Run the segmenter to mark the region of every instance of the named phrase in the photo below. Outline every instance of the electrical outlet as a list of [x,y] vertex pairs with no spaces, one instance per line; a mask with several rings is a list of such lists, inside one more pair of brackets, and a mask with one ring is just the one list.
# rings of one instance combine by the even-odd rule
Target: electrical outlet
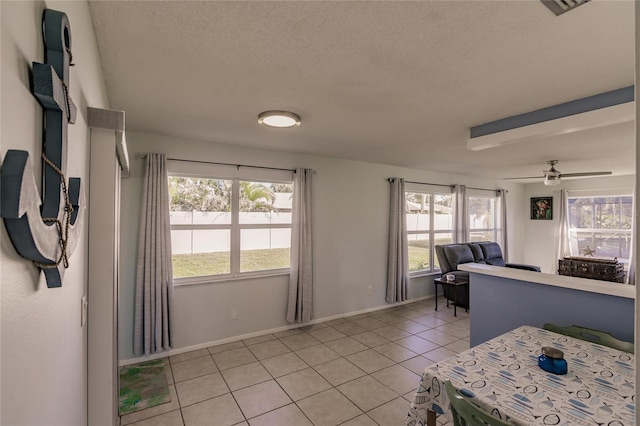
[[230,319],[234,320],[237,319],[237,310],[236,308],[232,308],[230,311]]
[[368,286],[368,294],[369,296],[373,295],[373,288],[372,286]]
[[86,323],[87,319],[87,310],[88,304],[86,295],[83,295],[81,299],[81,328],[82,326],[83,328]]

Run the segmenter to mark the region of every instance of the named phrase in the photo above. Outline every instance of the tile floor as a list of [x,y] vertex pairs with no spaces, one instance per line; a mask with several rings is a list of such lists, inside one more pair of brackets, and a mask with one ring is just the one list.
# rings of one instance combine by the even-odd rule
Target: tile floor
[[425,367],[469,348],[469,315],[460,308],[457,317],[453,317],[453,308],[440,305],[438,312],[434,311],[434,300],[428,300],[330,321],[172,356],[166,360],[172,402],[123,416],[120,425],[149,426],[224,426],[239,425],[262,426],[330,426],[403,425],[419,376]]

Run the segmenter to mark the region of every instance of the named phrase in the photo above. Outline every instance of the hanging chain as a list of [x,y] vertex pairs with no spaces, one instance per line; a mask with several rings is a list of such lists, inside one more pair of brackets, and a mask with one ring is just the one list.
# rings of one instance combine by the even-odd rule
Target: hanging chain
[[57,268],[62,262],[65,268],[69,267],[67,253],[68,236],[71,219],[71,216],[74,210],[69,200],[68,189],[66,183],[66,179],[64,174],[51,160],[47,158],[43,151],[42,156],[43,161],[57,172],[60,176],[63,194],[64,196],[64,213],[63,217],[64,225],[64,229],[60,220],[56,218],[42,218],[43,222],[55,223],[58,234],[59,242],[62,252],[55,264],[45,264],[34,261],[34,265],[41,269]]

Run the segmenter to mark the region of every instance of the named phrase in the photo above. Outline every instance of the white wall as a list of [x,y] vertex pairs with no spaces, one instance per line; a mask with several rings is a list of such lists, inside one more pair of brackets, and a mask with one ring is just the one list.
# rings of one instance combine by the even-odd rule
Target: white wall
[[[314,178],[314,214],[315,310],[317,319],[386,305],[385,295],[389,184],[385,179],[398,176],[413,181],[448,184],[458,183],[485,188],[509,188],[510,224],[515,231],[510,233],[511,261],[522,261],[519,241],[523,222],[522,199],[522,185],[487,179],[431,172],[348,160],[230,146],[216,143],[183,140],[170,137],[128,132],[127,137],[131,159],[138,152],[157,152],[166,154],[170,158],[192,159],[286,168],[306,167],[316,170]],[[285,319],[288,276],[275,277],[177,287],[175,291],[176,323],[175,349],[182,348],[287,325]],[[130,178],[123,180],[122,191],[121,263],[122,269],[120,294],[119,341],[121,361],[133,358],[132,344],[135,268],[142,182],[142,161],[133,159]],[[432,278],[419,278],[411,281],[410,296],[414,298],[433,294]],[[228,320],[230,308],[238,308],[238,320]],[[367,286],[374,286],[374,296],[367,296]]]
[[[529,184],[525,185],[523,204],[525,209],[524,218],[525,249],[524,256],[529,263],[541,266],[542,272],[555,273],[557,269],[557,258],[555,253],[557,242],[555,234],[559,219],[558,215],[559,191],[563,189],[573,190],[624,188],[633,188],[635,184],[635,175],[617,176],[563,180],[559,186],[554,187],[546,186],[542,183]],[[530,220],[529,206],[531,197],[548,197],[553,196],[553,220]]]
[[[81,297],[86,292],[87,262],[87,225],[86,221],[77,248],[73,254],[61,288],[48,289],[30,262],[18,256],[7,235],[4,225],[0,226],[1,279],[0,296],[2,334],[1,349],[1,425],[86,425],[86,378],[86,329],[81,327]],[[29,72],[32,61],[43,62],[42,23],[43,9],[49,8],[66,12],[70,22],[74,66],[70,71],[70,94],[78,108],[76,124],[69,126],[67,175],[83,178],[85,190],[88,186],[88,130],[85,118],[87,106],[107,108],[108,101],[87,2],[34,2],[28,1],[4,2],[0,3],[1,19],[1,139],[3,160],[8,149],[27,150],[39,176],[42,133],[42,110],[30,91]]]

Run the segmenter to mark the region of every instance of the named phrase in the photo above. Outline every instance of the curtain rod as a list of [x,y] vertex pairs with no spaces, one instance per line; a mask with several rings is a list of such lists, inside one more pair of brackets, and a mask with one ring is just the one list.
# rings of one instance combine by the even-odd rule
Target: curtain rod
[[[450,185],[434,183],[423,182],[409,181],[405,180],[405,183],[420,184],[426,185],[441,186],[445,187],[454,188],[454,185]],[[387,179],[389,183],[393,182],[396,179],[394,178],[389,178]]]
[[[409,181],[405,180],[405,183],[420,184],[438,186],[453,188],[456,186],[454,185],[450,185],[434,183],[423,182]],[[489,191],[493,192],[500,191],[500,189],[489,189],[481,188],[467,187],[467,189],[480,190],[485,191]],[[388,182],[393,182],[395,178],[387,178]]]
[[[242,167],[247,168],[265,169],[270,170],[288,171],[296,174],[296,169],[291,169],[270,167],[262,166],[248,165],[238,164],[219,162],[215,162],[195,160],[189,160],[173,158],[167,158],[168,161],[188,162],[193,163],[208,164],[228,166],[232,166],[238,169]],[[147,157],[147,154],[140,153],[136,153],[136,158],[143,159]]]

